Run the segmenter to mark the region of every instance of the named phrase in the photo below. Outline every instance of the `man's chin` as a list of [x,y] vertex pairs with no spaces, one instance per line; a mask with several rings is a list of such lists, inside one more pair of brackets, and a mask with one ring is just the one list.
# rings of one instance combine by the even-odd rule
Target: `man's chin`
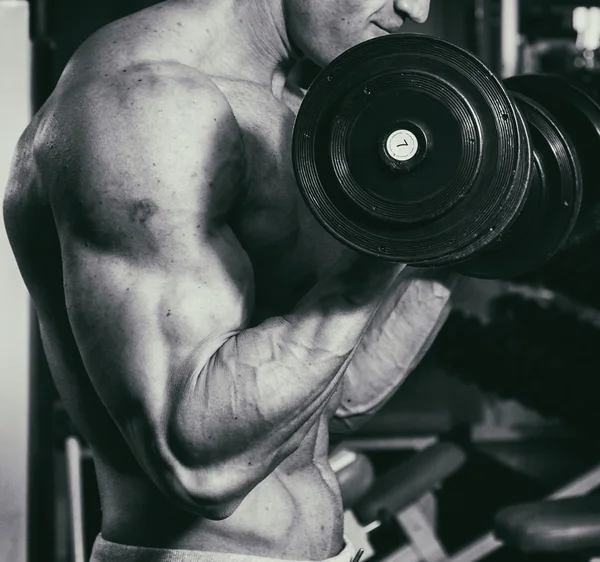
[[349,42],[343,46],[339,46],[335,49],[331,49],[326,55],[322,53],[323,56],[319,58],[306,56],[306,58],[321,69],[326,67],[338,57],[348,50],[371,39],[384,36],[391,34],[381,27],[373,24],[374,25],[369,25],[368,29],[357,39],[355,41]]

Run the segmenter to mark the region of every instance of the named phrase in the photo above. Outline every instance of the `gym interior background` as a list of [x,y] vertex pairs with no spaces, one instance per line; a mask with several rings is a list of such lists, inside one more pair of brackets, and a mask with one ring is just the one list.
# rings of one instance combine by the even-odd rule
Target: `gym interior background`
[[[333,459],[343,479],[349,466],[367,462],[362,484],[401,466],[394,478],[414,482],[414,467],[403,463],[410,459],[422,475],[438,461],[432,489],[384,521],[369,521],[366,558],[398,560],[581,560],[600,552],[524,555],[511,548],[496,548],[489,534],[495,514],[508,505],[544,498],[600,463],[600,451],[589,428],[597,413],[577,417],[583,402],[593,410],[595,394],[585,400],[564,383],[554,383],[554,395],[542,407],[478,389],[449,374],[452,365],[445,364],[435,347],[384,410]],[[0,378],[0,560],[7,562],[80,562],[79,556],[86,553],[98,529],[99,511],[93,467],[84,447],[63,413],[47,369],[29,302],[2,228],[0,235]],[[554,0],[433,0],[431,17],[424,26],[407,25],[405,30],[439,36],[472,51],[498,76],[507,77],[520,72],[552,72],[576,76],[594,88],[599,71],[600,3]],[[0,186],[5,186],[14,143],[35,110],[44,102],[72,53],[84,39],[104,24],[155,3],[148,0],[81,2],[73,0],[0,0]],[[507,349],[523,334],[536,329],[547,348],[535,348],[542,359],[536,367],[545,376],[568,380],[575,372],[590,375],[582,382],[592,388],[593,350],[600,338],[598,270],[592,267],[558,293],[551,287],[533,287],[497,282],[470,281],[457,297],[457,314],[482,317],[493,326],[499,306],[505,316],[521,318],[521,333],[505,321],[493,334]],[[365,536],[364,520],[377,518],[359,503],[358,518],[349,514],[347,523]],[[485,358],[476,355],[466,336],[459,341],[478,369],[487,370]],[[431,449],[436,443],[454,444],[465,454],[457,458],[455,449]],[[525,342],[512,360],[520,364],[529,351]],[[481,554],[479,558],[467,556],[469,543]],[[380,488],[372,488],[371,496],[382,495]],[[415,452],[426,452],[416,462]]]

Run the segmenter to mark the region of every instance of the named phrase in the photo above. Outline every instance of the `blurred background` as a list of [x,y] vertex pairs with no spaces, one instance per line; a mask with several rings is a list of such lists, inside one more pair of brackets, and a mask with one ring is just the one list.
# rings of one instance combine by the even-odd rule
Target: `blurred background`
[[[600,452],[585,432],[508,398],[487,394],[453,377],[433,350],[379,416],[344,447],[367,456],[379,475],[414,453],[446,438],[469,446],[468,462],[437,493],[438,535],[449,550],[459,547],[488,529],[492,514],[507,503],[542,496],[600,460]],[[0,533],[0,562],[65,562],[74,560],[73,544],[80,540],[86,553],[98,529],[100,514],[93,468],[85,447],[64,415],[46,365],[29,302],[2,227],[0,231]],[[551,72],[571,76],[595,92],[599,91],[600,3],[571,0],[432,0],[431,16],[425,25],[408,24],[404,29],[442,37],[475,53],[497,76],[506,77],[522,72]],[[5,187],[15,142],[29,120],[50,93],[68,60],[83,40],[105,24],[156,3],[145,0],[104,0],[98,3],[69,0],[0,0],[0,189]],[[496,300],[512,294],[536,306],[552,302],[564,313],[597,327],[598,300],[574,289],[562,295],[544,287],[533,289],[492,282],[469,282],[457,297],[457,309],[476,317],[485,317]],[[562,376],[581,368],[574,354],[562,369]],[[384,551],[388,539],[379,537]],[[74,503],[85,508],[79,514]]]

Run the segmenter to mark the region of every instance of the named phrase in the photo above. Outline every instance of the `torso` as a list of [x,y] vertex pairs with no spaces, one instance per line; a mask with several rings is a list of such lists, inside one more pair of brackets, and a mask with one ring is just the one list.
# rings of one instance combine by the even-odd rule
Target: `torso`
[[[37,166],[36,152],[49,149],[44,145],[33,147],[38,128],[57,105],[51,101],[36,118],[23,140],[14,175],[18,185],[9,203],[20,224],[10,232],[17,258],[40,318],[42,337],[51,370],[63,403],[93,452],[103,507],[102,533],[107,540],[134,545],[254,554],[274,557],[318,560],[337,554],[343,543],[341,505],[335,480],[328,463],[328,418],[336,408],[338,399],[334,398],[326,415],[308,436],[300,448],[253,491],[230,518],[218,522],[206,520],[171,506],[157,490],[139,466],[95,392],[84,369],[67,317],[63,293],[60,249],[48,200],[53,188],[56,169],[43,169]],[[301,295],[346,251],[317,224],[304,204],[295,183],[291,166],[291,136],[294,113],[267,89],[247,83],[214,79],[215,83],[228,99],[243,132],[248,161],[247,196],[244,202],[231,216],[231,225],[252,261],[256,287],[255,324],[269,316],[288,312]]]

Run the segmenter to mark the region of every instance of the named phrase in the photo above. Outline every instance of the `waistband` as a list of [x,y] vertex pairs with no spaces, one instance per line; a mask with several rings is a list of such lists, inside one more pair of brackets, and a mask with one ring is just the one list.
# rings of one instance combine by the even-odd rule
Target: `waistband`
[[[280,559],[269,558],[251,555],[221,553],[200,551],[163,549],[123,545],[107,541],[98,534],[93,547],[90,562],[276,562],[310,562],[308,561],[284,561]],[[352,562],[356,556],[356,551],[346,539],[344,549],[336,556],[326,559],[321,562]]]

